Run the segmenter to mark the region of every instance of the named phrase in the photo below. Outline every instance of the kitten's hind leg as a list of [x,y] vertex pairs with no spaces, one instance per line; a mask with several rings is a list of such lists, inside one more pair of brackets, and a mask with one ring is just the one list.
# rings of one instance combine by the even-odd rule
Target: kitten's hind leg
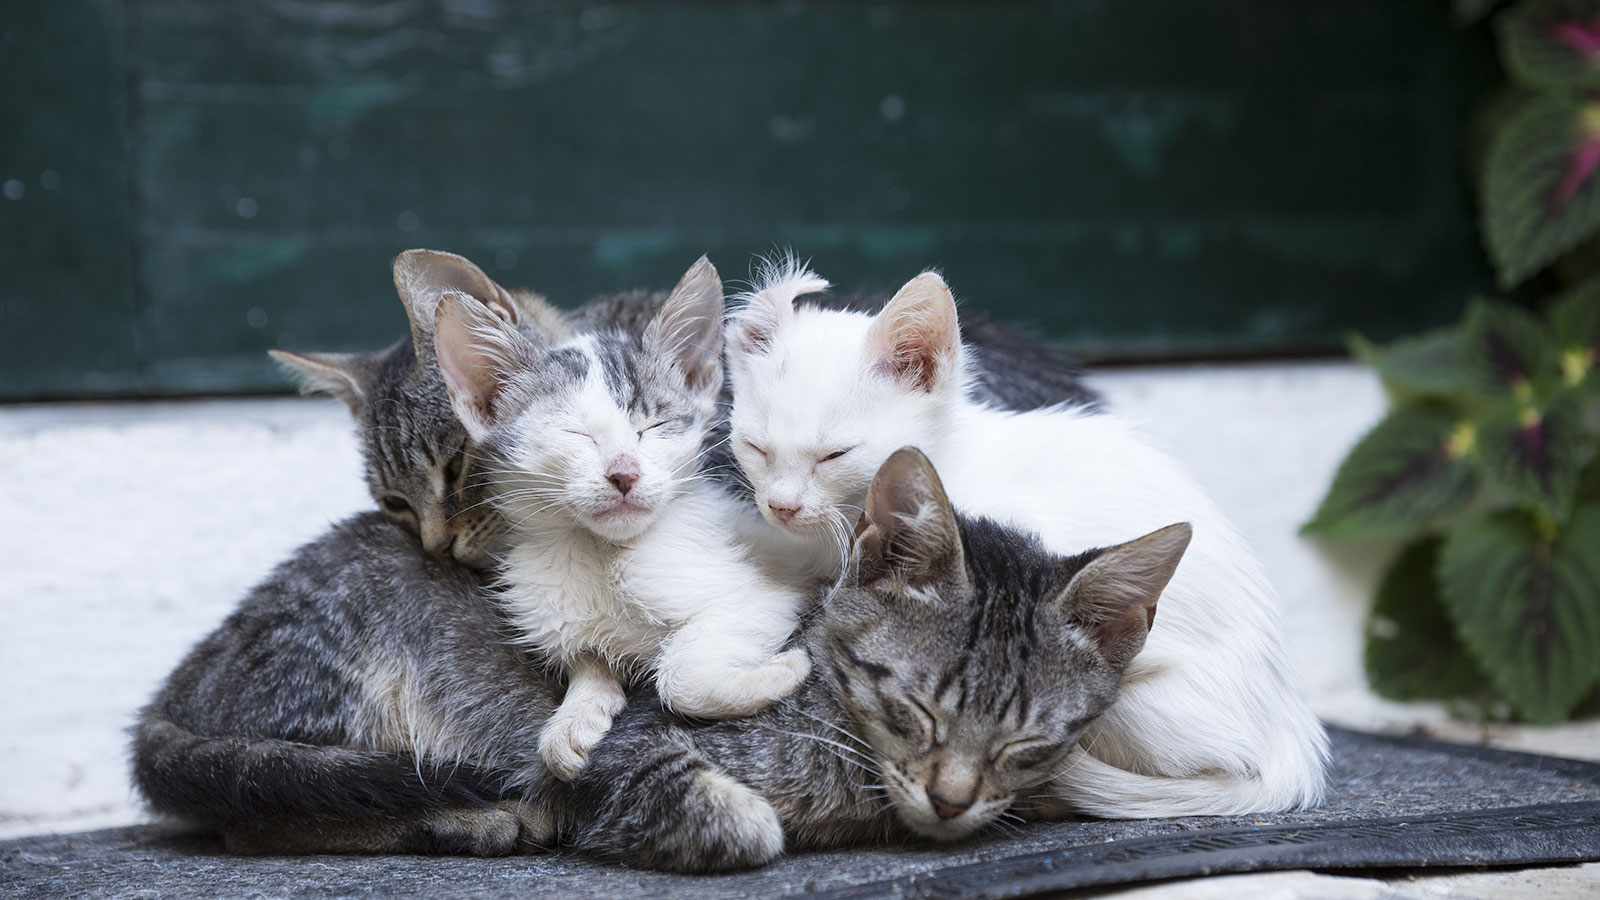
[[793,692],[809,675],[811,662],[804,648],[794,648],[772,654],[768,648],[774,641],[707,623],[678,631],[663,649],[655,678],[663,705],[682,715],[710,718],[726,718],[750,715]]
[[517,849],[521,825],[517,813],[500,807],[463,807],[375,815],[366,819],[312,819],[287,817],[231,823],[224,829],[224,844],[229,853],[244,855],[284,855],[382,853],[420,853],[442,855],[504,856]]
[[549,772],[563,781],[570,781],[586,764],[589,753],[608,731],[615,716],[622,711],[626,702],[623,684],[604,662],[591,656],[583,656],[568,666],[568,688],[565,696],[540,733],[539,752]]

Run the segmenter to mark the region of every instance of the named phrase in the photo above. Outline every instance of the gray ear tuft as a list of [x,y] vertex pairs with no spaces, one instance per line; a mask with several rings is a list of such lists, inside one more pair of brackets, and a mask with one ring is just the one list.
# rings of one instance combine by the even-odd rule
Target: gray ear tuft
[[520,324],[525,311],[509,292],[491,279],[476,265],[458,254],[426,249],[411,249],[401,253],[394,261],[393,276],[397,292],[405,306],[411,326],[413,345],[420,359],[427,360],[433,356],[430,350],[438,305],[445,293],[454,292],[476,301],[506,323]]
[[1071,618],[1094,635],[1105,658],[1118,670],[1124,669],[1142,648],[1155,617],[1157,601],[1172,578],[1192,537],[1191,525],[1180,522],[1125,543],[1106,549],[1075,574],[1060,596]]
[[901,586],[913,589],[965,579],[964,557],[957,518],[933,466],[921,451],[907,446],[893,453],[874,475],[856,531],[852,559],[858,585],[865,587]]
[[684,379],[685,387],[694,392],[718,391],[721,386],[722,329],[725,306],[722,283],[716,269],[703,255],[684,274],[645,331],[644,344],[652,352],[670,355]]
[[474,440],[480,440],[511,414],[504,397],[508,379],[532,364],[534,348],[517,330],[473,298],[458,292],[447,292],[440,299],[435,314],[433,346],[456,416]]
[[359,413],[366,396],[372,358],[371,354],[345,353],[296,353],[274,349],[267,352],[298,384],[302,393],[333,395],[344,401],[353,414]]

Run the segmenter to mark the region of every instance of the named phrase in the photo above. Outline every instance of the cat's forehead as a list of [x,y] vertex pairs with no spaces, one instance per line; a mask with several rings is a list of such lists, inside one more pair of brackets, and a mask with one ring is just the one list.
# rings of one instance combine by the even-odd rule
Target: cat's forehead
[[408,343],[389,354],[369,388],[371,395],[364,405],[361,426],[369,460],[391,479],[419,476],[437,465],[447,462],[466,442],[466,432],[452,412],[447,390],[441,376],[436,369],[415,363]]

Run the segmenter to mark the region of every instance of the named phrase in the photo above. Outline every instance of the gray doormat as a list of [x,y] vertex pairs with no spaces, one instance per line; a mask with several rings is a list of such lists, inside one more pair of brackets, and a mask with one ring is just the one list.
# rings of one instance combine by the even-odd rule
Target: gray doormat
[[1327,803],[1315,811],[1279,815],[1139,821],[1084,821],[1035,824],[962,844],[884,847],[794,855],[761,870],[722,876],[681,876],[604,866],[561,855],[481,859],[390,856],[361,857],[245,858],[226,856],[214,840],[150,826],[0,841],[0,897],[495,897],[760,898],[796,895],[811,897],[1025,897],[1042,892],[1230,872],[1305,868],[1330,869],[1505,865],[1600,860],[1600,764],[1335,729],[1333,778]]

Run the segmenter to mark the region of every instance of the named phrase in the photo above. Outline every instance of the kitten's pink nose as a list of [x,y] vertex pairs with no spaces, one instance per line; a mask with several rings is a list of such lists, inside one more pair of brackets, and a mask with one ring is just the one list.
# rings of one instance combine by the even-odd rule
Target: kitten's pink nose
[[769,500],[768,507],[779,520],[785,523],[790,522],[801,509],[801,505],[797,504],[790,505],[790,504]]
[[930,802],[939,818],[946,820],[956,817],[971,807],[973,798],[962,801],[952,801],[931,790],[927,794]]
[[620,494],[627,495],[633,486],[639,479],[640,473],[636,464],[630,460],[625,462],[620,462],[613,465],[606,475],[607,479]]

